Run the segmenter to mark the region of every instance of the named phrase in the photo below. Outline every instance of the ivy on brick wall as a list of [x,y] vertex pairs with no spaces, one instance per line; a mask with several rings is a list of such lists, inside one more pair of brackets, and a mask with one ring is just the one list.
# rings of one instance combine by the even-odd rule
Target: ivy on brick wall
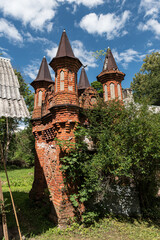
[[[137,108],[133,105],[131,105],[126,108],[118,102],[113,101],[106,104],[100,100],[97,106],[91,110],[83,110],[82,114],[83,114],[89,123],[86,125],[79,125],[75,133],[76,139],[76,144],[70,148],[70,150],[62,160],[62,170],[65,176],[65,180],[68,186],[73,185],[77,187],[77,194],[71,195],[71,200],[76,209],[78,201],[85,203],[87,209],[89,210],[89,206],[93,205],[94,200],[103,189],[104,184],[106,181],[110,183],[128,184],[133,183],[139,195],[141,210],[144,211],[153,205],[157,191],[158,185],[157,175],[160,168],[160,114],[155,114],[148,110],[147,106],[141,106]],[[89,139],[93,146],[89,148],[87,143],[83,140],[86,138]]]

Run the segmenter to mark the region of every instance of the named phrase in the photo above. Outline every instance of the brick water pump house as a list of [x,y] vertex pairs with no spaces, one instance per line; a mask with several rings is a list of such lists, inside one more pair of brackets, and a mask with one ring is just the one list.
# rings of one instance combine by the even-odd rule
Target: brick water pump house
[[[34,105],[34,109],[32,117],[33,133],[35,137],[35,147],[36,151],[34,180],[30,195],[31,199],[39,200],[43,198],[46,187],[48,187],[53,208],[52,213],[52,217],[55,222],[60,225],[66,224],[70,218],[74,218],[74,208],[69,198],[69,194],[65,188],[63,181],[63,176],[61,170],[60,171],[61,164],[60,160],[62,156],[62,152],[56,140],[68,140],[74,143],[75,140],[74,133],[77,123],[81,122],[79,115],[80,108],[91,108],[96,102],[96,98],[97,94],[96,90],[90,87],[86,72],[79,59],[75,57],[65,31],[63,31],[58,50],[56,55],[49,64],[55,72],[55,82],[52,81],[45,56],[43,59],[36,79],[31,84],[35,90]],[[122,100],[122,91],[121,82],[124,78],[125,74],[119,71],[111,51],[109,48],[106,55],[102,72],[97,76],[97,80],[103,84],[104,100],[118,99]],[[79,83],[77,86],[77,72],[82,67]],[[81,214],[84,210],[84,206],[79,203],[79,211]]]

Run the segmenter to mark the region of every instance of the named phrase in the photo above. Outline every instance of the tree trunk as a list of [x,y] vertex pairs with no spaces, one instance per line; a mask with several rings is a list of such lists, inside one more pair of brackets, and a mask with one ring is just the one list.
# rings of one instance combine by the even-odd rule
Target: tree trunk
[[5,164],[7,164],[8,158],[8,153],[10,142],[9,126],[9,122],[7,116],[6,119],[6,144],[4,148],[4,154],[5,160]]

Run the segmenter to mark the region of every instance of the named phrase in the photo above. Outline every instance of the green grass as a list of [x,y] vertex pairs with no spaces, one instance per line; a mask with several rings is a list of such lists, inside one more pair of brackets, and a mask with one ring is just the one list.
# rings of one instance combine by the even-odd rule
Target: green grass
[[[8,174],[15,204],[20,224],[21,230],[23,235],[27,236],[40,234],[40,233],[44,232],[50,228],[48,227],[53,227],[53,223],[51,223],[48,219],[49,212],[50,208],[49,209],[49,204],[45,202],[37,204],[36,204],[29,199],[29,192],[31,189],[33,181],[34,173],[34,169],[32,168],[33,169],[8,170]],[[4,171],[0,171],[0,177],[2,181],[2,185],[5,202],[5,206],[7,218],[7,223],[8,227],[11,231],[16,231],[16,224],[11,203],[8,186],[7,183]]]
[[[8,170],[8,176],[9,178],[12,191],[16,191],[16,192],[20,191],[27,192],[27,194],[30,190],[33,182],[34,174],[34,170],[33,168],[31,169],[20,169]],[[3,191],[6,192],[8,191],[8,186],[5,173],[4,171],[0,171],[0,176],[2,183],[3,187]]]
[[[31,169],[9,170],[8,173],[15,203],[22,233],[22,235],[25,235],[27,239],[44,240],[110,240],[160,240],[160,230],[158,224],[149,222],[143,220],[139,221],[134,219],[130,220],[118,219],[112,217],[105,218],[87,228],[82,225],[80,226],[74,222],[71,227],[64,230],[57,228],[48,218],[50,207],[48,203],[44,201],[43,203],[36,204],[29,199],[29,192],[31,188],[33,180],[33,172],[34,172],[33,168]],[[10,200],[8,188],[4,171],[0,171],[0,176],[3,186],[3,190],[7,215],[7,221],[8,227],[11,232],[14,232],[16,228],[16,225]]]
[[160,239],[160,233],[159,229],[153,226],[148,226],[148,223],[143,222],[133,221],[132,223],[126,222],[122,222],[117,219],[110,218],[106,218],[96,223],[90,227],[86,228],[82,226],[78,226],[78,224],[74,224],[70,227],[64,230],[61,230],[56,228],[52,228],[47,231],[40,236],[35,237],[34,239],[39,240],[55,240],[53,239],[60,240],[93,240],[91,239],[100,240],[152,240],[156,240]]

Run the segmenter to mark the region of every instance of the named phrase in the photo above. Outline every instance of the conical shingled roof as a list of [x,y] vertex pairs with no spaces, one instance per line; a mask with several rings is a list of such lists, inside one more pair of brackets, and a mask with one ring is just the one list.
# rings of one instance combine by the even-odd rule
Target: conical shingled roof
[[104,60],[103,70],[102,71],[118,70],[118,69],[117,65],[113,56],[110,48],[108,48],[106,53],[105,62]]
[[34,82],[45,81],[52,83],[54,83],[52,79],[51,78],[50,72],[48,66],[47,61],[45,57],[43,57],[40,68],[38,74],[36,78],[31,84],[32,86],[36,83]]
[[70,44],[69,40],[65,31],[65,29],[62,34],[59,46],[57,53],[56,58],[58,57],[62,57],[66,56],[70,57],[75,58],[73,51]]
[[86,72],[83,66],[82,68],[80,78],[78,86],[78,89],[85,89],[89,87],[90,87],[90,86]]
[[55,72],[56,72],[59,67],[65,67],[74,69],[74,71],[78,71],[82,64],[78,58],[76,58],[71,47],[69,40],[65,31],[65,29],[62,34],[58,49],[56,56],[56,57],[53,58],[49,64]]

